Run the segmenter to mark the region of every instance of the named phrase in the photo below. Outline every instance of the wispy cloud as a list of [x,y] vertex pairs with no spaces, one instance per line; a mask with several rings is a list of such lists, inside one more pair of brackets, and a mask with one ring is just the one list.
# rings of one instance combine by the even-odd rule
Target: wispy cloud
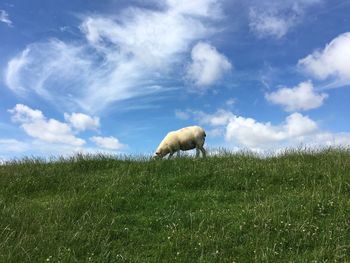
[[283,37],[294,27],[300,23],[303,19],[305,14],[305,10],[313,5],[318,4],[322,2],[322,0],[307,0],[285,1],[277,1],[274,0],[270,1],[250,1],[251,5],[249,12],[249,24],[251,31],[257,35],[257,37],[262,38],[270,37],[279,39]]
[[4,10],[0,10],[0,22],[2,22],[6,24],[11,27],[12,26],[12,22],[9,18],[9,17],[8,13]]
[[184,54],[189,51],[194,42],[204,38],[214,32],[209,22],[220,16],[220,8],[219,1],[214,0],[194,1],[190,3],[186,1],[164,1],[164,8],[159,10],[135,8],[128,8],[119,13],[117,17],[107,17],[103,15],[97,15],[82,16],[81,33],[86,40],[82,43],[65,42],[55,39],[40,43],[34,43],[30,45],[20,54],[8,62],[5,79],[7,86],[19,94],[27,96],[34,93],[69,110],[83,109],[91,113],[98,112],[105,109],[113,102],[119,102],[134,98],[147,96],[168,91],[166,83],[176,75],[175,79],[179,79],[178,69],[185,63]]

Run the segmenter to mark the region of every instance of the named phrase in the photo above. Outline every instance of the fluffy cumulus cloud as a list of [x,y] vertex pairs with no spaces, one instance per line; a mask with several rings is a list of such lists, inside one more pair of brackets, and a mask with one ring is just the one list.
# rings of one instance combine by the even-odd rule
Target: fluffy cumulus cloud
[[82,21],[80,26],[81,34],[86,38],[82,43],[65,42],[55,39],[29,45],[25,50],[9,61],[5,74],[5,81],[8,87],[19,94],[26,96],[34,93],[65,109],[74,110],[84,109],[85,112],[94,113],[104,110],[113,102],[120,102],[139,97],[146,97],[156,93],[165,92],[169,90],[163,83],[167,83],[184,63],[184,54],[189,51],[194,42],[206,37],[214,31],[209,22],[220,17],[220,6],[217,0],[173,1],[162,1],[159,9],[131,8],[124,9],[116,16],[92,15],[82,16]]
[[192,62],[189,66],[187,76],[195,85],[200,87],[212,85],[223,76],[224,73],[231,70],[232,66],[228,59],[222,54],[217,51],[216,48],[207,43],[199,42],[193,48],[191,54]]
[[211,114],[206,113],[202,111],[197,111],[188,109],[180,112],[185,113],[188,118],[192,118],[205,127],[209,127],[208,132],[213,136],[222,136],[233,148],[242,147],[260,151],[281,149],[287,147],[295,147],[298,145],[303,145],[309,147],[342,146],[350,146],[350,133],[333,133],[321,130],[315,121],[306,116],[299,113],[293,113],[287,116],[283,122],[279,124],[273,124],[269,122],[260,122],[254,119],[236,115],[227,110],[220,109]]
[[304,110],[308,110],[320,107],[328,96],[327,94],[323,93],[319,93],[315,92],[314,88],[311,82],[302,82],[297,86],[293,88],[281,88],[274,92],[266,94],[265,97],[269,102],[283,106],[285,110],[290,112],[293,111]]
[[88,115],[81,113],[74,113],[70,114],[68,113],[64,113],[64,117],[67,122],[75,129],[79,131],[89,130],[87,129],[95,130],[99,128],[100,126],[100,121],[98,117],[92,117]]
[[80,113],[65,113],[64,116],[66,122],[62,122],[55,119],[48,119],[41,110],[34,109],[22,104],[18,104],[13,108],[8,110],[11,115],[11,120],[15,123],[19,124],[26,134],[35,140],[28,140],[23,141],[12,139],[0,139],[0,144],[3,154],[8,154],[12,153],[23,154],[29,152],[40,155],[70,155],[76,153],[96,153],[101,152],[112,153],[127,148],[127,145],[123,144],[115,137],[107,137],[93,136],[89,140],[97,145],[94,147],[87,146],[87,142],[77,136],[77,134],[88,129],[97,130],[100,126],[99,118]]
[[313,132],[317,131],[317,124],[309,118],[298,113],[293,113],[286,118],[285,123],[275,126],[270,123],[261,123],[251,118],[247,118],[236,116],[230,120],[226,128],[226,139],[229,141],[236,141],[243,146],[252,147],[263,147],[272,143],[282,142],[302,136],[308,135]]
[[302,21],[306,10],[311,6],[322,2],[322,0],[307,0],[285,1],[271,0],[273,1],[250,1],[251,5],[249,12],[249,25],[252,32],[256,34],[260,38],[271,37],[279,39],[286,35],[290,29],[294,27]]
[[12,26],[12,22],[9,18],[9,17],[8,13],[4,10],[0,10],[0,22],[2,22],[8,25],[8,26]]
[[118,139],[112,136],[108,137],[106,137],[94,136],[90,138],[91,141],[95,143],[98,147],[109,150],[120,150],[125,148],[127,146],[121,143],[120,143]]
[[75,146],[82,146],[86,142],[82,139],[78,138],[74,135],[70,126],[66,123],[61,122],[54,119],[47,119],[41,111],[32,109],[25,105],[21,104],[17,104],[14,108],[9,110],[12,115],[12,121],[20,124],[23,129],[29,136],[44,142],[53,143],[65,144]]
[[350,31],[339,36],[334,39],[322,50],[317,50],[303,59],[299,60],[298,64],[301,69],[306,73],[317,79],[321,80],[325,80],[331,78],[335,81],[335,83],[340,85],[344,85],[350,84]]

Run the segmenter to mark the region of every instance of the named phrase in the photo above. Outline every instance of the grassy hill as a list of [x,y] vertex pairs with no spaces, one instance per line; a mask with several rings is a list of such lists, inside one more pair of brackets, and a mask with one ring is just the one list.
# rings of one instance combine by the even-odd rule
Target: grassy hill
[[158,161],[138,160],[120,160],[105,156],[82,156],[46,163],[40,160],[30,159],[13,162],[0,166],[0,262],[255,262],[350,262],[350,150],[325,150],[321,152],[292,152],[278,157],[260,158],[245,154],[236,154],[198,159],[182,158]]

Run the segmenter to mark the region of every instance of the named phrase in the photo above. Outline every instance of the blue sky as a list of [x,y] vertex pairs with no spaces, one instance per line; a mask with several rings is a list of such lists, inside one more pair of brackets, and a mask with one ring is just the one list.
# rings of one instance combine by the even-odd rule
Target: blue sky
[[3,0],[0,4],[0,158],[4,159],[31,155],[40,156],[68,155],[77,152],[100,152],[136,154],[152,153],[168,131],[195,124],[203,126],[208,133],[206,147],[224,147],[232,150],[249,149],[259,152],[302,146],[318,147],[334,145],[350,145],[349,101],[350,71],[350,1],[310,0],[281,1],[235,0],[169,0],[99,1],[85,0],[9,1]]

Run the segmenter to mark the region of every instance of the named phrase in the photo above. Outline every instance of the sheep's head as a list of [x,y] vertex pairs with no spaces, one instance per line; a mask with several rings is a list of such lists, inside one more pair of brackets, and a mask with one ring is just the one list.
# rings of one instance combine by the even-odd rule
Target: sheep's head
[[155,152],[152,158],[155,159],[161,159],[163,157],[159,151],[158,151],[156,152]]
[[156,150],[156,151],[153,157],[155,159],[161,159],[169,153],[169,152],[168,148],[160,147]]

